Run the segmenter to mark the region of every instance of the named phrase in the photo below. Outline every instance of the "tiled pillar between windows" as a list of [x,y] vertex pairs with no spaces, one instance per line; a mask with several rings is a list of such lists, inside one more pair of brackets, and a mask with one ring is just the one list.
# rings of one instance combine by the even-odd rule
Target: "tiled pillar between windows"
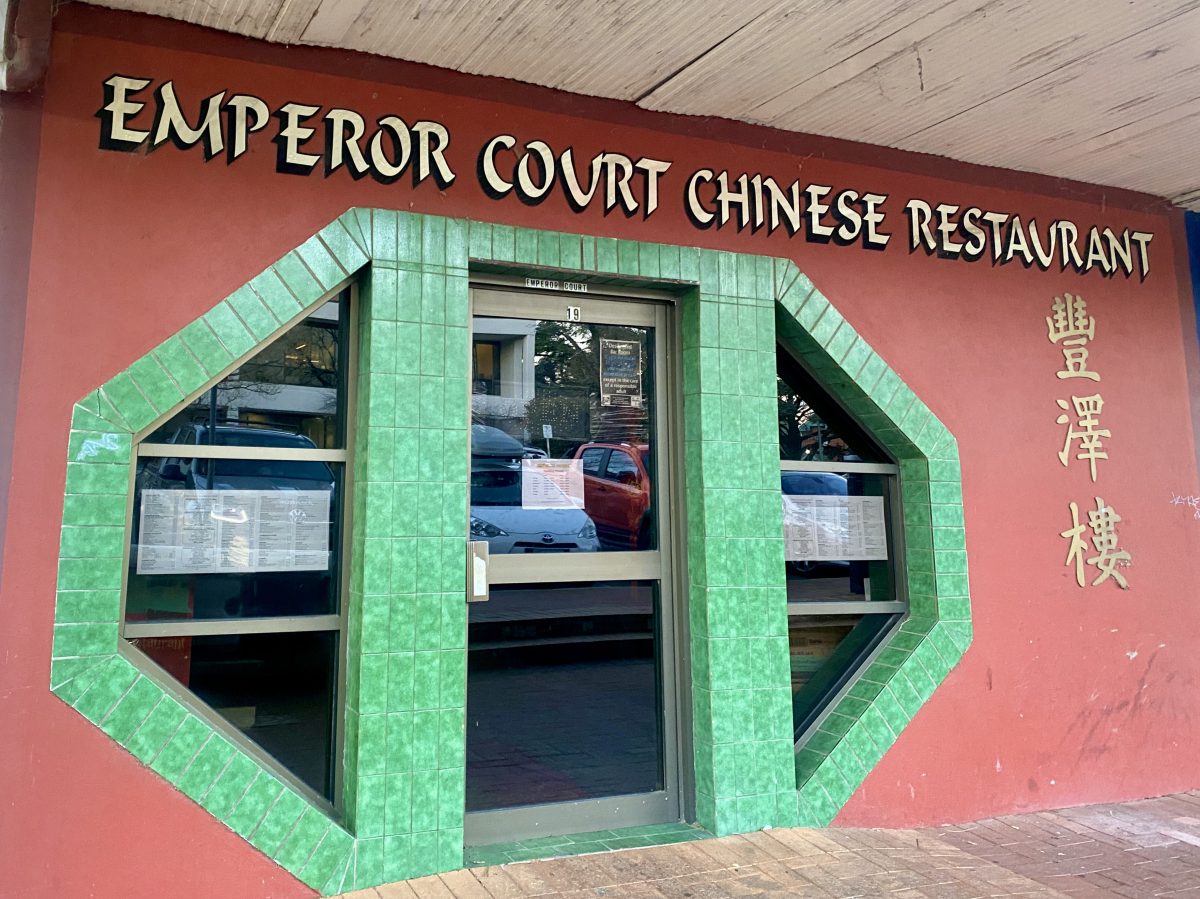
[[358,838],[355,886],[366,886],[461,867],[463,845],[466,629],[464,540],[467,515],[467,281],[464,224],[455,221],[373,212],[374,261],[363,291],[359,331],[357,425],[354,437],[354,494],[346,716],[345,803],[349,825]]
[[718,835],[793,824],[797,819],[783,548],[780,524],[772,260],[721,253],[700,252],[699,289],[682,304],[684,422],[689,583],[688,604],[691,635],[697,821]]

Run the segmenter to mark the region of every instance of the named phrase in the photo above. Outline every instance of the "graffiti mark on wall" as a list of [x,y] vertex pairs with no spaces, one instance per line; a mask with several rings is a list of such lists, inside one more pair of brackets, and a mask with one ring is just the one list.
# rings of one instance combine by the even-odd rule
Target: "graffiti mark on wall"
[[81,461],[98,456],[103,451],[117,451],[119,447],[117,434],[111,433],[105,433],[99,439],[91,438],[85,440],[77,453],[75,461]]
[[1200,496],[1190,495],[1185,496],[1172,492],[1169,502],[1174,506],[1184,506],[1192,509],[1194,518],[1200,520]]

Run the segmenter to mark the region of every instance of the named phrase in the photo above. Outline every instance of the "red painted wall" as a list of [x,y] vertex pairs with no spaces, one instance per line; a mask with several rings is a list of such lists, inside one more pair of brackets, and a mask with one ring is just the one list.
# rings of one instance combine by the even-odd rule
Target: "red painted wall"
[[[914,825],[1195,788],[1200,722],[1195,713],[1199,523],[1170,494],[1199,495],[1188,384],[1195,367],[1195,327],[1178,259],[1179,218],[1153,198],[732,124],[654,115],[619,104],[334,52],[294,51],[131,16],[74,8],[59,18],[42,119],[29,288],[0,613],[0,715],[0,892],[25,896],[302,896],[309,892],[150,773],[50,694],[48,684],[56,557],[71,403],[152,348],[350,206],[377,206],[564,230],[791,257],[955,434],[961,451],[976,636],[974,646],[838,818],[845,825]],[[269,128],[233,166],[167,146],[147,155],[98,151],[101,82],[114,72],[171,80],[190,104],[220,89],[257,94],[274,107],[289,100],[443,122],[453,135],[448,155],[459,179],[443,192],[433,186],[276,174]],[[908,197],[1016,212],[1023,216],[1153,231],[1152,272],[1145,281],[936,259],[907,253],[902,209]],[[890,194],[888,227],[896,235],[885,252],[694,228],[681,211],[684,177],[698,167],[756,172]],[[658,211],[647,220],[570,211],[559,192],[538,208],[487,198],[475,179],[475,153],[501,131],[575,148],[577,160],[604,149],[671,160]],[[1071,390],[1054,376],[1062,356],[1046,337],[1044,318],[1055,295],[1081,293],[1098,321],[1090,366],[1102,373],[1103,425],[1113,431],[1095,492],[1080,465],[1060,466],[1056,399]],[[1068,500],[1088,506],[1097,494],[1118,508],[1132,589],[1078,588],[1064,563]]]
[[[0,93],[0,202],[0,272],[4,273],[0,281],[0,546],[3,545],[8,495],[12,469],[12,453],[27,297],[42,101],[40,92],[16,94]],[[3,571],[0,567],[0,586],[3,582]]]

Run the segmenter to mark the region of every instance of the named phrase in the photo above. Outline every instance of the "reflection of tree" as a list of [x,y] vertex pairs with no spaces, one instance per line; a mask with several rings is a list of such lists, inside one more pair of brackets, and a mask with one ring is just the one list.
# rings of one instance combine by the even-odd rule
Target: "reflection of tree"
[[836,461],[844,454],[845,446],[842,440],[830,431],[829,427],[802,396],[793,392],[792,388],[781,379],[777,379],[777,387],[779,399],[778,410],[779,434],[782,457],[788,459],[818,461]]
[[535,378],[539,385],[598,387],[598,341],[593,341],[592,326],[552,321],[538,321],[535,334]]
[[627,326],[580,324],[557,321],[539,321],[535,333],[535,376],[537,395],[527,408],[529,428],[535,434],[540,433],[542,424],[552,424],[555,435],[577,444],[590,440],[642,443],[648,439],[648,417],[646,408],[602,406],[600,394],[600,357],[602,340],[623,340],[636,342],[642,346],[639,374],[644,390],[648,392],[647,371],[650,362],[648,335],[645,329]]
[[240,384],[273,387],[288,385],[324,388],[336,388],[338,384],[337,364],[338,348],[337,332],[335,328],[305,322],[295,327],[242,366],[238,372]]
[[241,404],[249,396],[278,396],[286,386],[323,388],[329,391],[323,402],[325,412],[332,412],[337,404],[338,374],[337,370],[338,340],[336,328],[318,324],[302,322],[245,363],[218,385],[219,402],[223,404]]

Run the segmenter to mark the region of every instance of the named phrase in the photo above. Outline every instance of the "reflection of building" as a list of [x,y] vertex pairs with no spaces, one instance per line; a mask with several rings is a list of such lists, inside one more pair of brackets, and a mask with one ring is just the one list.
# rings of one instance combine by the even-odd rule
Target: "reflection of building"
[[274,429],[305,436],[317,447],[331,447],[335,441],[336,386],[342,348],[338,345],[339,303],[330,302],[317,309],[208,391],[203,393],[158,430],[164,440],[170,440],[180,430],[194,425],[213,426],[235,425]]
[[[502,428],[506,420],[516,421],[524,416],[527,404],[534,396],[536,322],[531,320],[499,319],[478,319],[473,334],[473,355],[472,408]],[[516,433],[518,439],[529,440],[528,435]]]
[[497,427],[524,443],[546,447],[545,426],[549,427],[555,451],[568,449],[586,440],[594,406],[599,400],[597,385],[562,383],[566,373],[556,371],[535,387],[535,380],[542,376],[538,368],[539,322],[534,320],[477,318],[473,330],[473,372],[471,409],[473,420]]

